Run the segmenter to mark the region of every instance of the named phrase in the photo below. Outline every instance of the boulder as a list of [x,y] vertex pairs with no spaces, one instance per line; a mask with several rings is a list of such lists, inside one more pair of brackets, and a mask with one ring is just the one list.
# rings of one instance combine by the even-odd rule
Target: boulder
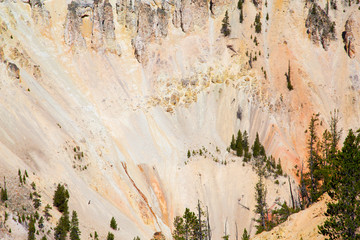
[[8,74],[11,78],[20,79],[20,71],[16,64],[9,62],[8,62],[7,66],[7,70]]

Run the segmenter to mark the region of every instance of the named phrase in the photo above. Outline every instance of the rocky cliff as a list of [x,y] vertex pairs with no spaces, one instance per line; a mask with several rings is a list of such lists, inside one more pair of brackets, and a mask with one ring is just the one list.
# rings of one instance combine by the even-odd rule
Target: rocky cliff
[[[194,209],[199,199],[209,211],[213,239],[223,237],[225,223],[231,236],[235,234],[235,221],[239,230],[246,228],[251,234],[255,234],[255,204],[254,189],[258,176],[251,166],[227,150],[233,134],[240,130],[248,132],[250,144],[254,141],[257,131],[268,155],[280,160],[294,187],[298,181],[297,170],[306,159],[306,128],[313,113],[320,113],[320,132],[329,125],[331,111],[338,109],[341,117],[340,124],[343,129],[357,128],[360,121],[359,101],[360,97],[360,57],[355,50],[359,48],[360,31],[358,21],[360,14],[357,2],[338,1],[327,6],[327,1],[245,1],[242,6],[244,16],[241,24],[238,1],[226,0],[75,0],[38,1],[2,0],[0,6],[0,177],[6,176],[9,193],[8,208],[1,202],[0,211],[2,217],[7,213],[11,214],[6,224],[0,223],[0,239],[26,239],[27,225],[18,221],[18,217],[27,209],[35,212],[32,201],[27,197],[32,190],[30,183],[34,182],[43,202],[38,211],[42,213],[47,203],[52,204],[53,193],[58,183],[65,183],[70,193],[69,209],[78,211],[82,234],[85,238],[96,231],[103,240],[111,230],[117,239],[151,238],[155,232],[161,232],[170,240],[174,217],[183,213],[186,207]],[[268,205],[273,206],[277,200],[290,202],[289,181],[282,176],[276,185],[274,177],[266,179]],[[46,222],[47,238],[53,239],[52,230],[61,214],[53,208],[51,221]],[[30,173],[26,184],[20,185],[17,175],[19,169]],[[108,227],[112,215],[118,222],[119,230],[113,231]],[[221,32],[224,24],[231,30],[226,38]],[[289,77],[294,90],[288,90],[285,72]],[[196,153],[201,149],[207,154],[187,156],[188,151]],[[292,194],[298,195],[295,186]]]

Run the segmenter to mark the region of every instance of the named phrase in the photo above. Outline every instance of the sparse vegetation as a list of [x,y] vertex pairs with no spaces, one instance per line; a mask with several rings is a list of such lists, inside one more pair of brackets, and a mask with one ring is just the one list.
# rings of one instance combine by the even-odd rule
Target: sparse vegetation
[[257,33],[261,33],[262,24],[261,21],[261,14],[259,13],[257,13],[255,17],[254,24],[255,28],[255,32]]
[[231,30],[229,20],[228,11],[226,11],[225,14],[223,21],[222,19],[222,24],[221,33],[226,37],[230,36],[231,32]]

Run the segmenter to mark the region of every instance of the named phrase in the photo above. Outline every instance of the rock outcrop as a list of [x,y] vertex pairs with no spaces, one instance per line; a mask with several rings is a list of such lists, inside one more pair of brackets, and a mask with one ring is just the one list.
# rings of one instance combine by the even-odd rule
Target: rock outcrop
[[64,39],[66,44],[70,46],[79,47],[86,47],[86,43],[84,38],[81,33],[82,19],[84,17],[91,12],[91,7],[82,5],[82,7],[79,3],[72,1],[68,6],[68,10],[65,23],[65,28]]
[[315,3],[309,8],[309,11],[308,16],[305,23],[306,28],[308,28],[307,31],[311,40],[315,43],[319,43],[320,42],[325,50],[327,51],[329,47],[330,43],[331,40],[335,40],[335,22],[332,22],[329,17],[326,13],[320,6]]
[[[77,47],[88,47],[88,45],[96,51],[108,51],[118,55],[121,55],[120,47],[116,44],[115,27],[112,6],[109,0],[94,0],[94,3],[80,3],[73,1],[68,5],[68,12],[66,17],[64,38],[67,45]],[[90,38],[90,43],[87,43],[86,38]]]
[[8,74],[11,78],[20,79],[20,71],[16,64],[9,62],[7,64],[7,70]]
[[355,50],[355,40],[354,35],[352,31],[353,26],[355,25],[355,21],[351,18],[349,18],[346,22],[345,26],[345,30],[343,33],[343,38],[346,52],[350,58],[354,58],[355,56],[356,51]]
[[139,0],[131,1],[133,0],[117,0],[116,5],[117,21],[126,28],[133,34],[131,35],[135,35],[137,29],[138,11],[137,13],[139,2]]
[[146,3],[141,2],[138,7],[138,11],[137,32],[135,37],[132,42],[133,46],[135,50],[135,55],[139,62],[146,62],[147,58],[146,54],[146,50],[147,44],[153,41],[166,37],[168,33],[168,29],[169,15],[167,11],[162,7],[158,7],[154,8],[150,5]]
[[[193,30],[195,25],[196,26],[203,26],[207,21],[208,20],[209,8],[207,0],[177,0],[175,4],[176,7],[180,7],[180,9],[175,9],[176,15],[176,20],[172,20],[177,24],[174,26],[178,26],[179,16],[179,11],[180,13],[180,19],[181,17],[180,25],[183,31],[185,32],[189,32]],[[174,17],[175,19],[175,14]]]
[[51,17],[50,16],[49,11],[45,8],[44,3],[40,0],[29,0],[29,3],[31,7],[32,11],[32,17],[35,23],[35,24],[42,25],[45,27],[45,28],[49,26]]

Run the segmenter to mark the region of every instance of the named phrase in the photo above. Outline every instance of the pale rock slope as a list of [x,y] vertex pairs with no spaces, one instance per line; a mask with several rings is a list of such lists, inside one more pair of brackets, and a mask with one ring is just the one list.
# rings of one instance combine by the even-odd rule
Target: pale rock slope
[[[78,211],[83,239],[96,230],[103,239],[110,230],[109,223],[112,216],[116,217],[120,229],[115,232],[116,239],[131,239],[137,235],[147,240],[157,231],[162,231],[170,239],[174,217],[183,213],[185,206],[194,209],[198,198],[209,210],[214,239],[223,236],[223,226],[227,221],[229,234],[235,234],[235,220],[240,230],[246,228],[254,235],[254,188],[258,177],[251,167],[226,151],[232,136],[239,129],[249,132],[251,144],[258,132],[268,154],[281,158],[284,170],[296,180],[294,165],[300,166],[305,157],[306,137],[304,131],[313,112],[321,112],[322,129],[328,125],[330,113],[333,109],[339,109],[343,129],[357,128],[360,119],[359,96],[360,90],[359,69],[360,31],[359,27],[360,11],[355,3],[350,7],[338,2],[338,10],[329,10],[330,20],[336,22],[335,38],[326,43],[327,51],[316,41],[308,36],[305,24],[311,4],[304,1],[261,0],[256,8],[249,0],[244,5],[244,22],[240,25],[237,1],[204,0],[184,1],[81,0],[75,1],[55,0],[37,1],[3,0],[0,4],[1,57],[0,72],[0,175],[14,180],[18,169],[27,170],[42,195],[43,207],[51,201],[57,183],[66,183],[70,193],[70,209]],[[267,179],[268,203],[271,207],[277,199],[290,202],[288,181],[282,177],[278,186],[273,179]],[[221,160],[227,160],[229,164],[223,165],[208,158],[194,157],[186,164],[188,150],[199,150],[203,146]],[[232,32],[227,39],[220,32],[223,16],[228,10]],[[1,230],[1,238],[24,238],[27,229],[20,225],[16,236]],[[256,34],[253,25],[256,12],[262,12],[262,34]],[[287,90],[285,75],[290,60],[293,91]],[[355,23],[344,27],[351,16]],[[249,61],[249,55],[257,57],[257,61]],[[59,216],[54,209],[54,225]],[[318,4],[324,10],[325,0]],[[10,188],[10,199],[15,197]],[[259,44],[253,44],[255,35]],[[342,31],[348,32],[343,40]]]
[[307,209],[304,210],[289,217],[287,221],[281,224],[268,232],[264,232],[250,239],[254,240],[287,239],[291,240],[294,239],[312,239],[321,240],[326,238],[318,233],[318,228],[317,226],[322,224],[325,220],[324,212],[326,211],[326,204],[330,199],[328,195],[324,195],[322,199]]

